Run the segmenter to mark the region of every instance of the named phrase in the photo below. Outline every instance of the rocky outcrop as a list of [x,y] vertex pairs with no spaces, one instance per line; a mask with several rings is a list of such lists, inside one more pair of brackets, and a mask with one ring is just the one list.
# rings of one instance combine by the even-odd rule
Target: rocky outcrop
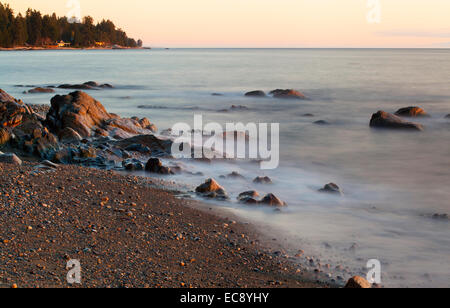
[[35,154],[43,158],[48,158],[52,156],[55,151],[59,149],[58,139],[42,125],[42,118],[32,110],[29,106],[7,94],[5,91],[0,90],[0,126],[3,131],[2,135],[4,141],[11,143],[15,147],[24,150],[31,154]]
[[302,93],[296,90],[290,89],[278,89],[270,92],[270,96],[271,94],[274,98],[287,99],[306,99],[306,96]]
[[402,108],[398,110],[395,114],[395,115],[403,117],[428,117],[428,114],[422,108],[418,107],[405,107],[407,108]]
[[372,288],[372,286],[367,280],[362,277],[358,276],[357,276],[350,278],[345,287],[345,288],[350,289],[368,289]]
[[46,123],[52,130],[58,134],[66,128],[70,128],[76,132],[83,138],[87,138],[95,136],[103,136],[108,135],[115,138],[121,139],[130,137],[141,134],[150,134],[155,131],[155,127],[146,118],[140,119],[134,118],[130,119],[126,118],[121,118],[116,115],[108,113],[102,104],[84,92],[77,91],[64,96],[57,95],[51,99],[51,107],[46,118]]
[[207,179],[205,183],[201,185],[196,188],[196,192],[204,197],[214,199],[225,200],[229,199],[226,192],[224,188],[217,183],[214,179]]
[[267,96],[265,92],[260,90],[255,90],[257,91],[253,91],[245,93],[245,96],[250,97],[267,97]]
[[329,183],[324,186],[324,188],[320,189],[319,192],[326,193],[334,194],[338,195],[342,195],[343,193],[339,186],[337,184],[333,183]]
[[22,162],[20,158],[19,157],[12,153],[7,153],[5,154],[1,153],[0,156],[0,163],[12,164],[17,165],[22,165]]
[[79,142],[83,139],[76,131],[69,127],[66,127],[59,132],[58,136],[60,141],[64,143],[75,143]]
[[397,129],[421,131],[423,130],[423,126],[420,124],[405,121],[399,117],[383,111],[379,111],[373,115],[369,125],[373,128]]
[[6,144],[10,141],[11,137],[11,133],[6,129],[2,128],[0,128],[0,146],[2,146]]
[[148,172],[166,175],[171,175],[175,173],[168,167],[164,166],[161,160],[157,158],[150,158],[146,164],[145,169]]

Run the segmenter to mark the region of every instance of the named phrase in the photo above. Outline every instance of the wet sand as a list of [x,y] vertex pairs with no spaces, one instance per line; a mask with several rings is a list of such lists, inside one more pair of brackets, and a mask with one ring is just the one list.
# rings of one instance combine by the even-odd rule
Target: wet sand
[[[215,288],[234,287],[329,287],[324,283],[319,283],[314,276],[300,271],[294,263],[270,251],[259,242],[259,236],[251,226],[234,222],[205,211],[205,207],[195,201],[176,198],[173,193],[151,187],[153,183],[152,179],[121,175],[115,172],[72,166],[59,166],[56,171],[41,171],[34,169],[36,162],[26,162],[21,166],[0,164],[0,277],[0,287],[121,287],[210,287]],[[69,285],[66,280],[66,264],[69,259],[79,259],[82,270],[82,285]]]

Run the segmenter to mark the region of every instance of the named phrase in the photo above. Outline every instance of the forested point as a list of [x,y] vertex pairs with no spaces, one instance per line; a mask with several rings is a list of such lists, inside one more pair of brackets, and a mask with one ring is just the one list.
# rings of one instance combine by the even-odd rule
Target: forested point
[[51,15],[42,15],[39,11],[28,9],[24,17],[20,13],[16,15],[9,5],[0,3],[0,47],[5,48],[21,47],[25,46],[40,47],[66,47],[68,46],[77,48],[94,47],[106,47],[116,45],[126,47],[142,47],[142,40],[135,41],[133,38],[128,38],[126,33],[122,29],[117,29],[113,22],[109,20],[103,20],[95,25],[93,18],[89,16],[84,17],[82,21],[74,21],[70,20],[66,17],[57,17],[55,13]]

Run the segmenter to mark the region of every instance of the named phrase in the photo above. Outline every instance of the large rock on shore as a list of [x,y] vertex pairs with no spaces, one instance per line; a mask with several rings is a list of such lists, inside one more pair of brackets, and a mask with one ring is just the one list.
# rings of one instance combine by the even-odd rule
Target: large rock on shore
[[420,124],[405,121],[399,117],[395,115],[382,111],[378,111],[377,113],[373,114],[370,122],[370,126],[374,128],[398,129],[410,130],[423,131],[423,126]]
[[398,110],[395,114],[395,115],[405,117],[427,117],[428,115],[422,108],[418,107],[405,107],[407,108],[402,108]]
[[9,142],[15,147],[24,150],[29,153],[38,155],[42,158],[50,158],[59,147],[58,140],[42,123],[42,118],[37,114],[27,105],[21,101],[14,98],[0,89],[0,126],[2,129],[2,140],[4,143]]
[[70,128],[84,138],[108,135],[119,139],[126,138],[141,134],[150,134],[154,132],[156,128],[146,118],[140,119],[134,118],[130,119],[126,118],[121,118],[116,115],[108,113],[102,104],[84,92],[78,91],[64,96],[58,95],[52,98],[51,103],[51,107],[47,115],[46,122],[58,135],[65,128]]
[[306,96],[302,93],[296,90],[290,89],[278,89],[270,92],[270,93],[274,98],[289,99],[306,99]]

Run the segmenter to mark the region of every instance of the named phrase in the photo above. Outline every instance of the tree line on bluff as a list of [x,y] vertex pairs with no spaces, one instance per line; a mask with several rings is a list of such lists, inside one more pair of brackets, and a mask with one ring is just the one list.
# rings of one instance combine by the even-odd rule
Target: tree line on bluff
[[72,47],[91,47],[96,45],[96,42],[102,42],[106,45],[118,45],[126,47],[142,47],[142,40],[136,42],[133,38],[129,38],[123,30],[117,29],[113,22],[109,20],[103,20],[95,25],[92,17],[88,16],[83,18],[82,22],[71,22],[65,17],[57,17],[55,13],[51,15],[42,15],[39,11],[28,9],[25,15],[20,14],[14,15],[14,11],[6,4],[0,3],[0,47],[8,48],[20,46],[41,46],[52,45],[60,41],[70,43]]

